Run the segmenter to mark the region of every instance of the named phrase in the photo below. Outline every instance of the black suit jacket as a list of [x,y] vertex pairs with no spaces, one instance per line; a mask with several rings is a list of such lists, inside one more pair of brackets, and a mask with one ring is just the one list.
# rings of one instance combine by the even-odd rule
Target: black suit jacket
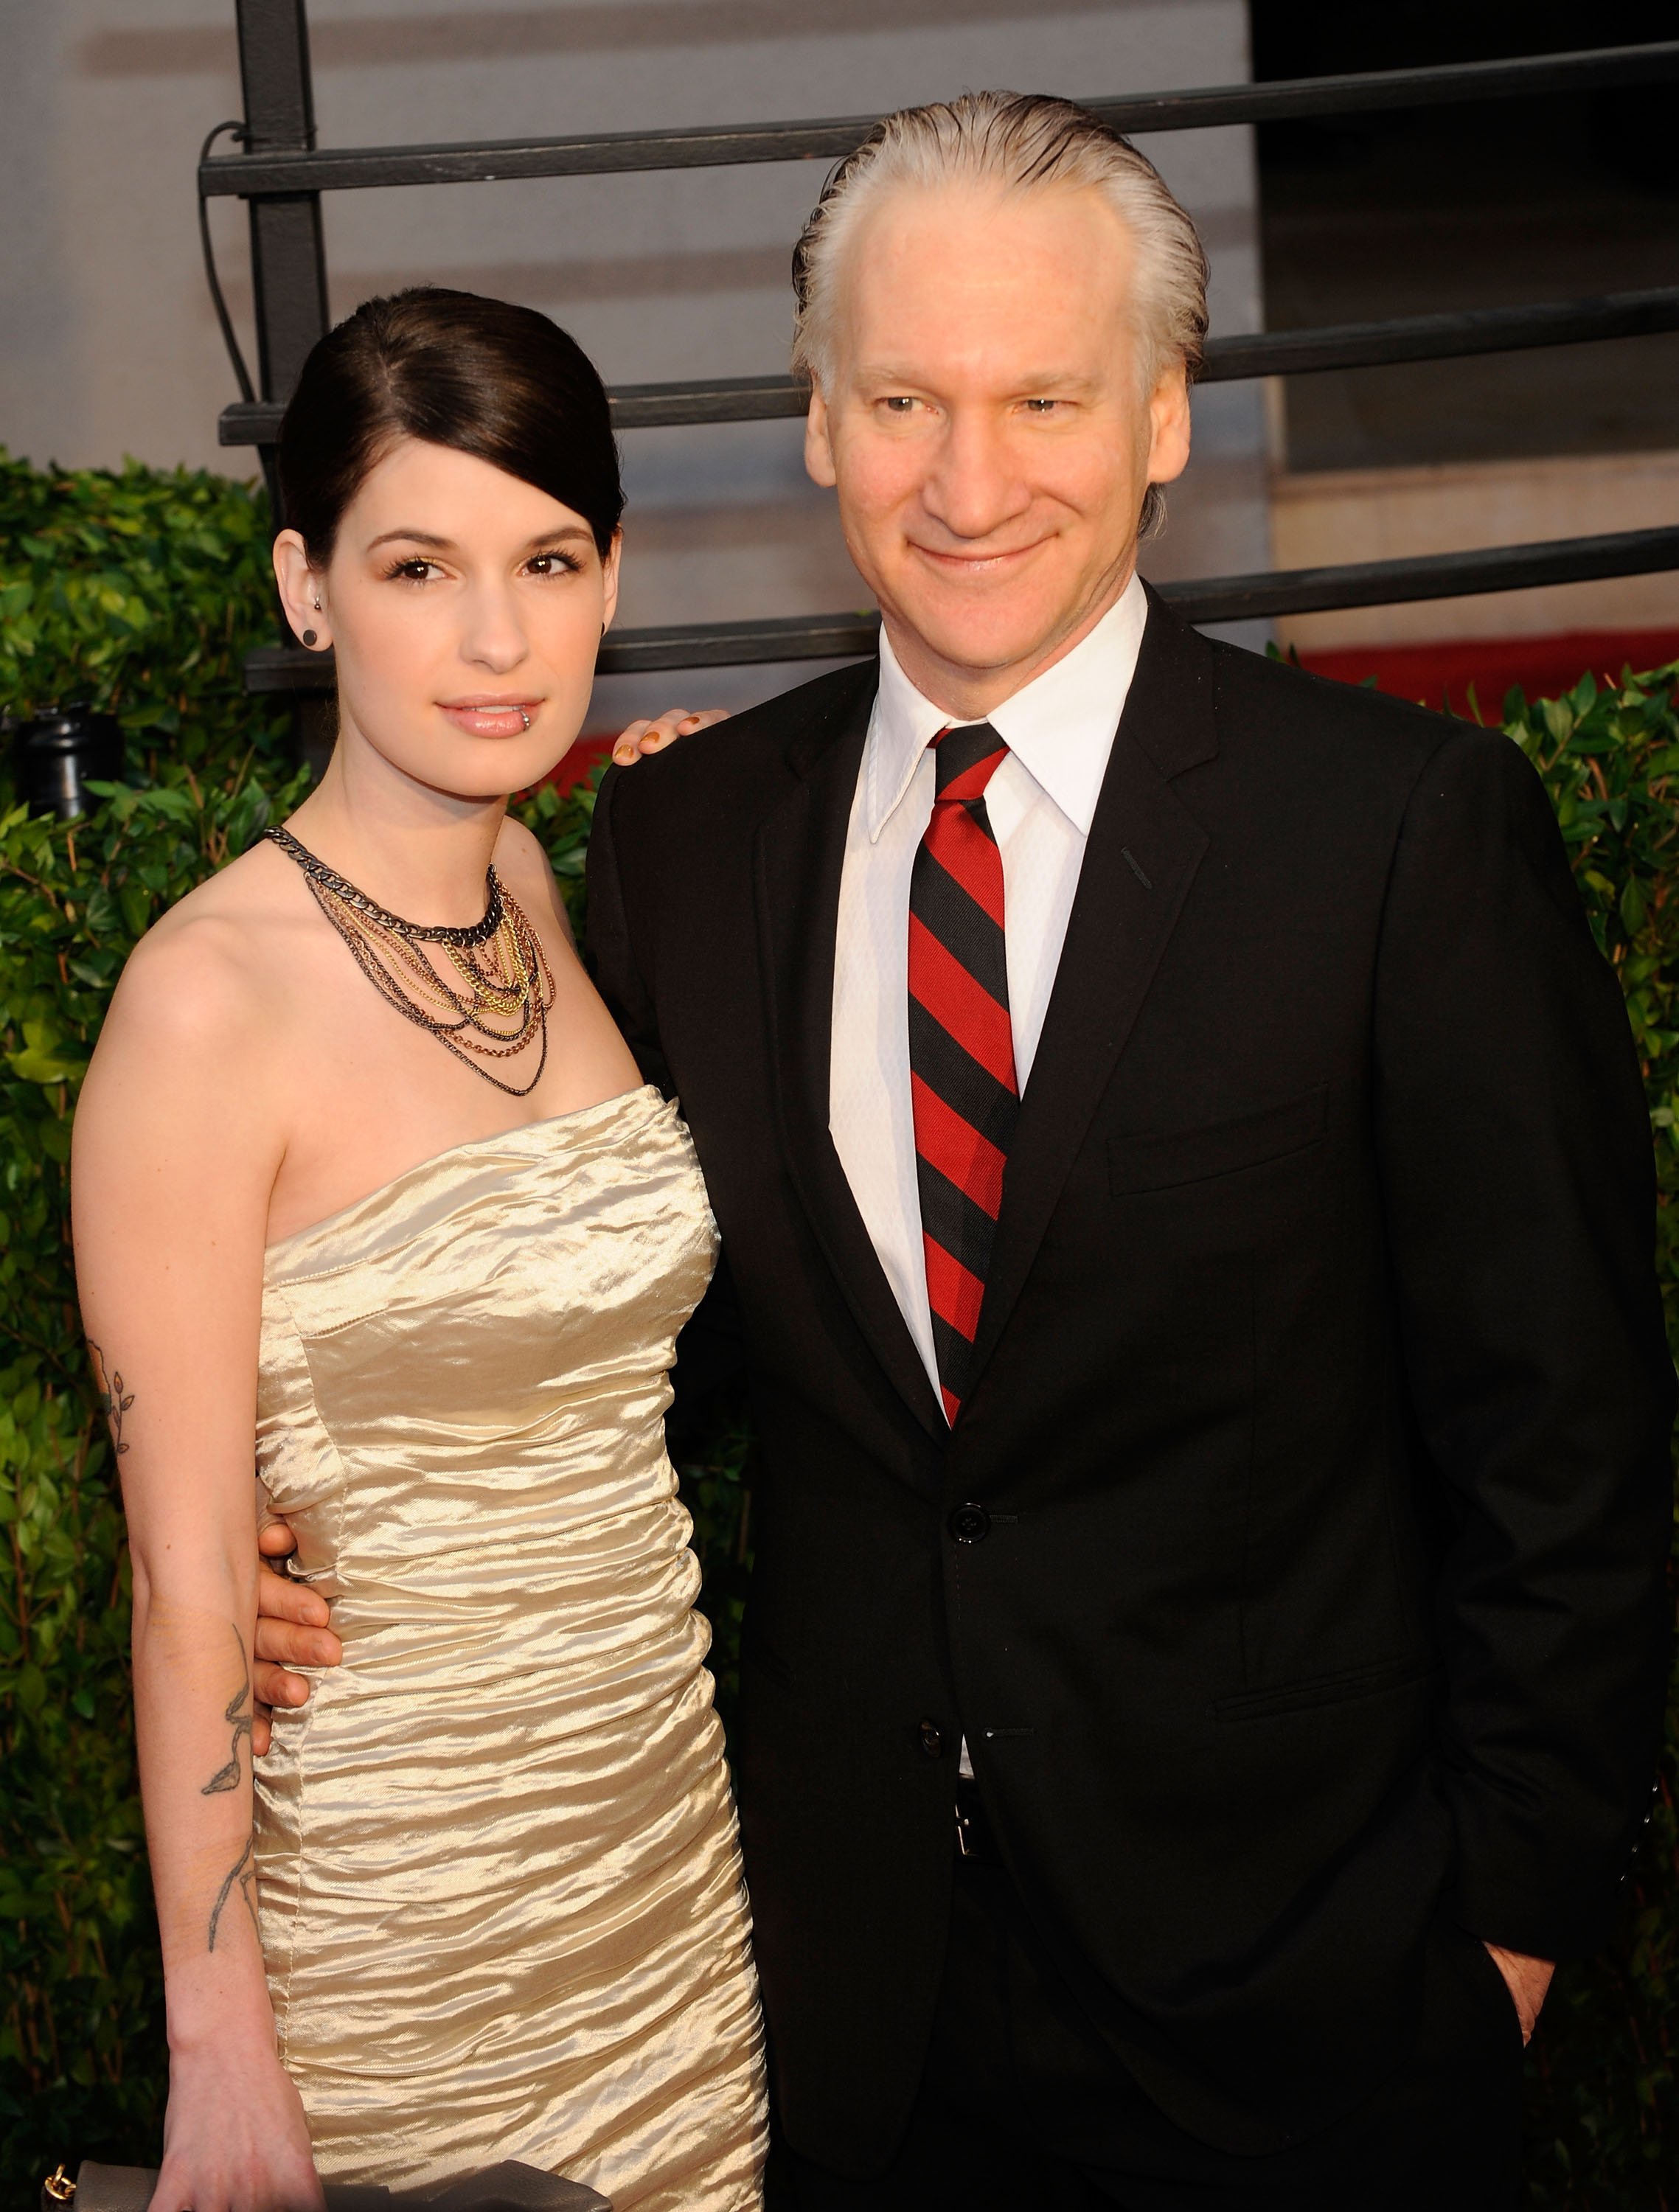
[[[1553,1959],[1601,1942],[1650,1797],[1666,1677],[1672,1380],[1654,1278],[1649,1125],[1618,988],[1590,939],[1542,787],[1512,741],[1201,639],[1154,603],[1095,816],[1055,986],[1012,1148],[970,1395],[949,1432],[851,1197],[826,1127],[836,918],[843,842],[876,680],[872,663],[824,678],[604,782],[590,854],[589,937],[598,982],[650,1075],[679,1095],[704,1167],[739,1305],[763,1447],[736,1759],[748,1876],[781,2113],[796,2149],[858,2175],[883,2165],[915,2094],[941,1965],[961,1735],[1022,1896],[1113,2046],[1164,2111],[1228,2149],[1278,2146],[1348,2108],[1402,2057],[1415,2020],[1426,1930],[1441,1911],[1481,1937]],[[949,1516],[971,1501],[989,1517],[980,1541],[958,1541]]]

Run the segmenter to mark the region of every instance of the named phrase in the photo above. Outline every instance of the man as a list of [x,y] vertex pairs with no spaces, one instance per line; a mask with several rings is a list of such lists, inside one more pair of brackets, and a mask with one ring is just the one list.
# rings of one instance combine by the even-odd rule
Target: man
[[790,2203],[800,2207],[1507,2205],[1518,2191],[1520,2055],[1556,1960],[1603,1941],[1649,1795],[1664,1687],[1670,1378],[1653,1277],[1648,1125],[1617,988],[1590,941],[1541,786],[1509,741],[1201,639],[1135,580],[1138,528],[1189,456],[1188,390],[1204,331],[1204,263],[1188,219],[1133,149],[1064,102],[986,94],[894,117],[834,177],[800,246],[799,356],[813,377],[806,451],[884,615],[880,660],[827,676],[604,784],[591,854],[589,934],[599,981],[648,1073],[682,1098],[720,1219],[763,1445],[736,1771]]

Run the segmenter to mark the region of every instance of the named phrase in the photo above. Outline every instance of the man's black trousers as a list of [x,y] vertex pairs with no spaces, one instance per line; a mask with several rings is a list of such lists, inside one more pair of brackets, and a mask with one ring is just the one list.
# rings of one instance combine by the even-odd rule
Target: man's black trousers
[[1407,2064],[1363,2106],[1322,2136],[1281,2154],[1241,2159],[1207,2147],[1179,2130],[1143,2097],[1092,2027],[1037,1939],[1006,1872],[996,1863],[958,1859],[946,1962],[928,2066],[905,2139],[885,2175],[861,2182],[826,2172],[779,2146],[770,2171],[770,2212],[1103,2212],[1116,2204],[1140,2212],[1505,2212],[1519,2200],[1522,2050],[1518,2016],[1497,1968],[1477,1941],[1444,1920],[1433,1935],[1419,2037]]

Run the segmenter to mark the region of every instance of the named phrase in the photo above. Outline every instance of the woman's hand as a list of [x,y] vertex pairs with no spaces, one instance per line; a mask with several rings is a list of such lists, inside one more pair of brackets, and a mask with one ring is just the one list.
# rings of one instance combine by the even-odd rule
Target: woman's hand
[[238,2042],[219,2035],[212,2044],[173,2051],[162,2163],[149,2212],[325,2212],[324,2193],[315,2170],[301,2102],[271,2045],[242,2050]]
[[614,743],[611,757],[616,765],[630,765],[644,755],[658,752],[684,737],[728,718],[727,710],[715,708],[698,711],[671,709],[654,720],[640,720],[629,725]]

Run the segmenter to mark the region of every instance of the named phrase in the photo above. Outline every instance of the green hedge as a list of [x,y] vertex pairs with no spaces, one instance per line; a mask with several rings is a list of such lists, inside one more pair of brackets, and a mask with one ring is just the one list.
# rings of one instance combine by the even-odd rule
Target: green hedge
[[[1600,691],[1590,673],[1565,697],[1529,703],[1515,690],[1505,701],[1505,726],[1533,760],[1549,790],[1597,943],[1616,968],[1644,1069],[1656,1150],[1659,1195],[1658,1258],[1670,1346],[1679,1352],[1679,663]],[[1535,2206],[1667,2212],[1679,2202],[1679,2087],[1675,2068],[1679,1994],[1679,1652],[1676,1655],[1658,1800],[1634,1875],[1621,1939],[1597,1960],[1560,1970],[1532,2045],[1528,2103],[1530,2194]]]
[[[262,502],[251,490],[204,475],[37,472],[0,455],[0,702],[15,710],[77,697],[119,713],[131,736],[131,782],[74,830],[23,816],[0,787],[0,2198],[17,2203],[60,2156],[155,2157],[165,2079],[161,1997],[135,1786],[125,1667],[127,1585],[111,1464],[76,1328],[66,1224],[66,1159],[72,1102],[113,980],[133,940],[162,908],[295,800],[277,714],[241,696],[237,668],[246,644],[272,636]],[[1600,693],[1588,678],[1564,701],[1506,702],[1506,726],[1536,760],[1555,800],[1596,932],[1619,972],[1647,1070],[1664,1192],[1663,1268],[1670,1298],[1678,1293],[1679,899],[1674,896],[1679,729],[1670,668]],[[1669,2021],[1679,1976],[1679,1747],[1670,1735],[1661,1798],[1620,1941],[1604,1959],[1560,1974],[1530,2065],[1532,2203],[1597,2212],[1671,2205],[1679,2124]],[[712,1613],[721,1700],[730,1705],[750,1553],[745,1431],[739,1408],[724,1407],[680,1457]],[[569,898],[579,898],[593,791],[540,794],[521,810],[550,849]]]
[[15,716],[77,698],[119,715],[140,784],[75,832],[22,817],[0,783],[0,2196],[10,2204],[61,2155],[137,2156],[155,2140],[163,2076],[161,1992],[126,1706],[127,1587],[121,1518],[76,1322],[67,1219],[67,1146],[74,1091],[122,959],[156,912],[245,842],[292,781],[277,714],[243,698],[240,667],[246,645],[271,636],[265,511],[248,489],[204,474],[39,471],[0,453],[0,706]]
[[118,714],[125,727],[131,762],[149,769],[163,759],[222,772],[229,757],[252,746],[270,760],[280,757],[287,726],[282,704],[245,698],[240,672],[247,647],[274,641],[273,588],[265,503],[249,488],[204,472],[152,471],[131,462],[121,471],[37,470],[0,450],[0,708],[14,718],[76,700]]

